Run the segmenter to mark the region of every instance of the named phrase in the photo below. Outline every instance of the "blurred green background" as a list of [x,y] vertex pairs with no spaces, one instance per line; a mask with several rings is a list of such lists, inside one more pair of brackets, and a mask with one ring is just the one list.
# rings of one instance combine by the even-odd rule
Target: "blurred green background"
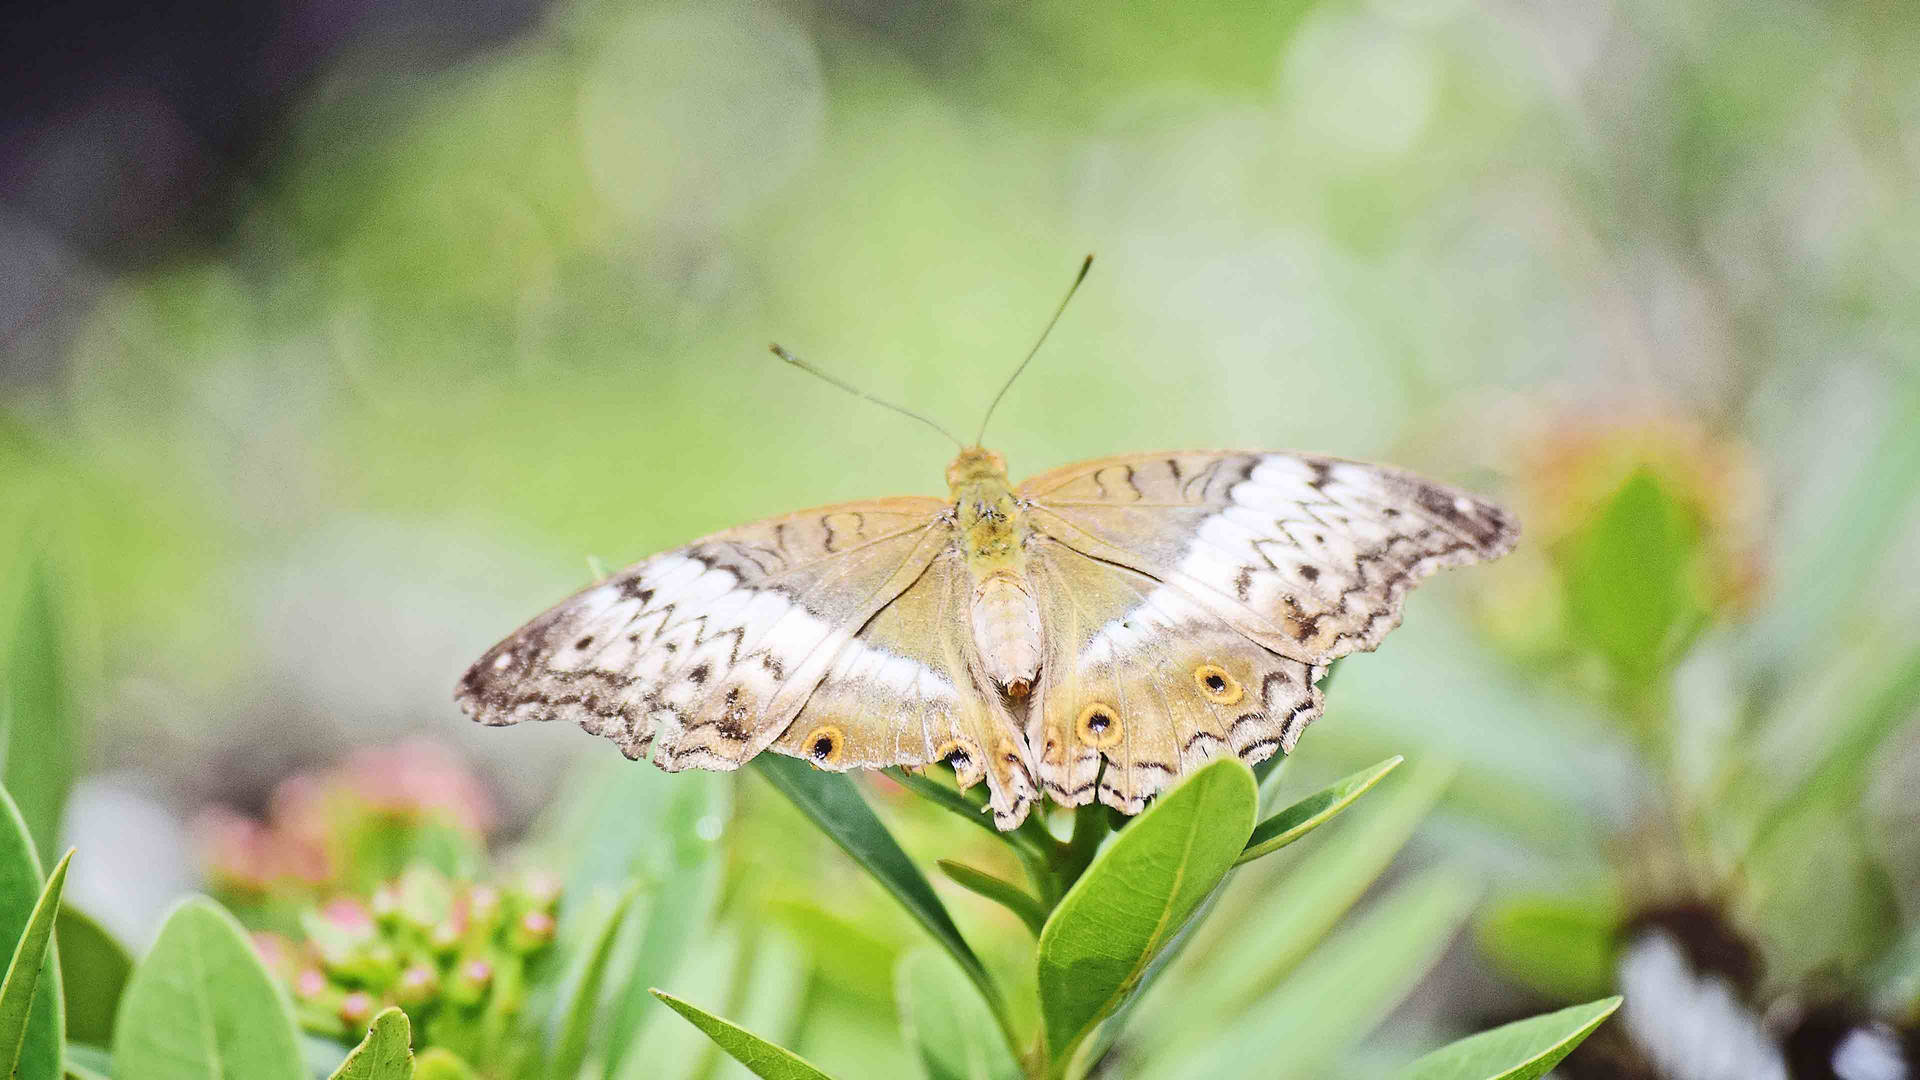
[[[181,99],[104,75],[7,151],[0,249],[0,613],[30,608],[36,571],[50,584],[73,713],[86,719],[63,829],[80,847],[68,894],[136,942],[209,868],[197,822],[214,805],[257,814],[289,773],[420,735],[450,747],[499,803],[495,840],[643,861],[662,806],[706,781],[663,777],[571,729],[470,730],[449,695],[467,661],[591,575],[749,517],[874,494],[939,493],[950,449],[928,432],[774,362],[768,341],[968,432],[1090,250],[1096,270],[987,435],[1019,475],[1109,452],[1190,446],[1300,448],[1397,463],[1507,501],[1528,530],[1515,556],[1429,585],[1379,654],[1351,659],[1294,764],[1303,786],[1395,752],[1459,770],[1401,863],[1453,867],[1484,883],[1479,932],[1465,936],[1353,1060],[1364,1062],[1616,983],[1617,934],[1644,910],[1707,907],[1765,960],[1754,1008],[1827,1000],[1911,1034],[1920,981],[1920,498],[1920,7],[1890,3],[1340,3],[1122,5],[887,2],[631,4],[588,0],[479,9],[300,6],[314,39],[276,38],[299,73],[232,105],[274,103],[241,153],[185,121]],[[804,1051],[859,1076],[899,1059],[891,1023],[861,1024],[912,929],[757,782],[743,779],[712,820],[731,819],[725,903],[843,932]],[[610,821],[556,810],[589,783],[631,787],[632,813]],[[917,855],[963,839],[928,821]]]

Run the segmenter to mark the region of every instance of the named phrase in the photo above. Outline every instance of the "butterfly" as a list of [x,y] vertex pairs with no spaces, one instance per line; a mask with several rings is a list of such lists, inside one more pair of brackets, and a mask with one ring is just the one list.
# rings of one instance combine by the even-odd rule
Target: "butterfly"
[[[962,788],[984,781],[996,826],[1017,828],[1037,798],[1075,807],[1094,799],[1130,815],[1201,763],[1229,752],[1252,764],[1291,749],[1324,704],[1318,682],[1339,656],[1374,648],[1400,620],[1406,590],[1437,569],[1495,558],[1514,546],[1518,525],[1495,504],[1397,469],[1305,453],[1173,450],[1075,463],[1011,484],[1003,457],[975,441],[947,467],[948,497],[896,497],[826,506],[740,526],[648,558],[568,598],[487,651],[460,680],[455,700],[481,724],[569,721],[670,772],[693,767],[728,770],[770,750],[831,770],[950,764]],[[776,348],[785,359],[849,388]]]

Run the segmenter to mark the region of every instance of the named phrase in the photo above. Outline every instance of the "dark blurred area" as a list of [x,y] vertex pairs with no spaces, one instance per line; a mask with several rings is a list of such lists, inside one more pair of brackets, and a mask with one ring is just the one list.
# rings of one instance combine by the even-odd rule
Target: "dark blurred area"
[[0,52],[0,214],[1,380],[48,378],[68,331],[103,279],[232,246],[247,210],[280,161],[291,114],[318,83],[345,68],[383,81],[431,71],[525,32],[546,5],[536,0],[478,0],[474,3],[328,0],[246,3],[199,0],[153,3],[27,3],[7,4]]

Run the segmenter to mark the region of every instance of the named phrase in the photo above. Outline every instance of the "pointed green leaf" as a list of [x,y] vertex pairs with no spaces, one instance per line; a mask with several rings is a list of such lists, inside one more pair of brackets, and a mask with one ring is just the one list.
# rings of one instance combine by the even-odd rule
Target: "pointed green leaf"
[[414,1073],[413,1055],[411,1049],[411,1026],[405,1013],[397,1007],[388,1007],[375,1017],[365,1037],[332,1074],[331,1080],[410,1080]]
[[1236,863],[1244,863],[1286,847],[1338,814],[1402,762],[1404,757],[1397,755],[1370,768],[1353,774],[1298,802],[1257,825]]
[[895,991],[904,1039],[924,1066],[928,1080],[1019,1080],[1022,1069],[1002,1041],[981,1035],[992,1030],[993,1019],[950,959],[930,947],[920,947],[904,955],[895,968]]
[[1307,957],[1292,975],[1237,1016],[1219,1018],[1224,1029],[1208,1040],[1192,1036],[1170,1040],[1161,1054],[1172,1067],[1150,1073],[1155,1076],[1203,1077],[1259,1075],[1267,1080],[1313,1080],[1333,1074],[1336,1057],[1373,1030],[1433,967],[1469,914],[1477,894],[1472,882],[1444,867],[1401,883]]
[[[0,986],[0,1063],[7,1077],[19,1077],[29,1020],[42,972],[53,968],[50,955],[55,921],[65,877],[73,853],[70,849],[50,874],[19,938]],[[49,986],[49,992],[57,995],[57,988]]]
[[0,688],[0,776],[14,799],[42,857],[51,858],[57,838],[60,817],[73,780],[76,737],[72,707],[67,698],[60,643],[60,628],[53,584],[44,565],[35,564],[28,573],[25,592],[11,641],[4,688]]
[[[0,942],[17,943],[27,934],[32,912],[43,893],[44,884],[35,845],[17,808],[4,788],[0,788]],[[58,1080],[61,1067],[61,1048],[65,1040],[60,977],[55,956],[44,960],[30,1008],[18,1059],[18,1080]]]
[[1020,887],[996,876],[957,861],[941,859],[935,863],[956,884],[1007,908],[1022,920],[1037,937],[1047,919],[1047,912],[1039,901]]
[[547,1074],[555,1080],[572,1080],[579,1075],[588,1050],[588,1043],[599,1008],[609,962],[622,925],[639,889],[639,882],[634,882],[620,895],[599,922],[590,937],[586,959],[569,999],[563,1003],[566,1009]]
[[1567,546],[1563,567],[1568,623],[1581,642],[1610,661],[1622,679],[1648,679],[1671,655],[1676,632],[1698,609],[1697,585],[1690,578],[1699,545],[1698,528],[1652,470],[1644,467],[1633,473]]
[[1232,867],[1252,830],[1257,806],[1257,788],[1251,770],[1236,758],[1221,758],[1201,768],[1156,801],[1100,853],[1059,904],[1043,928],[1038,948],[1038,986],[1050,1057],[1062,1059],[1131,994],[1153,960]]
[[169,914],[154,945],[136,968],[124,994],[112,1045],[115,1080],[297,1080],[305,1073],[290,1007],[279,984],[267,973],[235,919],[212,900],[197,896],[181,902]]
[[1287,868],[1273,889],[1260,898],[1257,916],[1235,925],[1234,948],[1208,954],[1207,978],[1180,989],[1204,1011],[1238,1008],[1275,983],[1319,942],[1388,866],[1447,787],[1455,771],[1450,763],[1420,760],[1404,768],[1307,846],[1298,864]]
[[832,1080],[827,1075],[797,1055],[742,1028],[655,988],[652,994],[704,1033],[719,1047],[763,1080]]
[[724,818],[731,789],[709,776],[674,785],[656,819],[664,827],[668,859],[651,867],[660,876],[648,899],[645,913],[634,918],[615,944],[616,954],[625,949],[624,964],[616,962],[614,968],[623,981],[613,1013],[602,1075],[609,1080],[622,1076],[628,1058],[656,1012],[648,988],[668,978],[682,964],[690,948],[700,940],[721,888],[724,860],[714,857],[715,846],[701,834],[703,820]]
[[132,956],[116,938],[89,915],[70,904],[62,904],[55,925],[66,1018],[67,1037],[70,1041],[104,1045],[109,1044],[119,1000],[133,967]]
[[1490,909],[1481,919],[1476,934],[1481,951],[1500,972],[1551,999],[1574,1000],[1605,992],[1613,983],[1617,942],[1622,916],[1616,904],[1554,896],[1525,896],[1507,900]]
[[997,837],[1003,838],[1007,835],[996,828],[990,815],[985,812],[985,803],[972,800],[967,794],[926,775],[897,768],[886,770],[889,776],[908,790],[947,811]]
[[112,1080],[112,1066],[110,1052],[103,1047],[75,1041],[66,1045],[64,1066],[67,1077],[71,1080]]
[[1545,1075],[1618,1008],[1622,999],[1617,996],[1516,1022],[1458,1041],[1425,1056],[1395,1075],[1395,1080],[1534,1080]]
[[851,778],[843,774],[818,770],[806,761],[777,754],[763,754],[753,762],[760,773],[889,891],[956,960],[995,1005],[999,1000],[982,965],[961,934],[931,886],[860,795]]

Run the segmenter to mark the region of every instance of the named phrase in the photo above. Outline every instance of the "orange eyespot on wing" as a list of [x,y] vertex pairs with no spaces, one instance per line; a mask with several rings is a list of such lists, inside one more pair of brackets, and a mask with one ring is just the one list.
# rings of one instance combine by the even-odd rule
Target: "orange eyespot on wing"
[[1074,730],[1081,742],[1096,749],[1106,749],[1119,743],[1123,735],[1123,727],[1115,709],[1106,703],[1095,701],[1081,710],[1075,722]]
[[1056,544],[1040,544],[1034,558],[1035,576],[1047,620],[1048,652],[1033,699],[1027,730],[1044,790],[1058,802],[1076,806],[1094,799],[1132,814],[1185,773],[1224,752],[1254,763],[1291,747],[1322,702],[1313,684],[1322,671],[1263,648],[1203,609],[1142,574],[1092,559]]
[[1244,693],[1242,685],[1225,668],[1213,663],[1203,663],[1194,668],[1194,679],[1202,694],[1210,701],[1218,705],[1234,705],[1240,701]]
[[[1022,730],[982,667],[972,636],[965,604],[973,588],[964,564],[951,547],[934,560],[918,580],[841,647],[810,699],[771,748],[834,770],[949,763],[963,788],[984,780],[989,789],[989,808],[1003,829],[1019,824],[1037,790]],[[820,755],[817,735],[824,730],[835,736],[831,755]]]
[[814,728],[802,740],[807,756],[817,764],[832,765],[839,763],[845,744],[845,736],[839,725],[825,724]]

